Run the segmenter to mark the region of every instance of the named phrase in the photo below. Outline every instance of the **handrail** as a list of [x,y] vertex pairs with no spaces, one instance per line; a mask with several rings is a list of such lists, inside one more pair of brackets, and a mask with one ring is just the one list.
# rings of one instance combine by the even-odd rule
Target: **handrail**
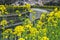
[[[19,25],[23,23],[24,22],[18,22],[20,23],[11,24],[7,26],[3,26],[6,28],[9,28],[10,27]],[[0,29],[2,28],[1,26]]]
[[[18,22],[20,23],[10,24],[7,26],[3,26],[6,28],[7,28],[18,25],[22,24],[24,22]],[[11,14],[13,15],[9,14],[11,15],[4,15],[0,16],[1,17],[6,17],[11,16],[9,17],[14,16],[18,16],[18,14]],[[21,13],[24,14],[28,12],[23,12],[25,13]],[[2,28],[1,26],[0,29]],[[29,17],[28,15],[27,17]]]
[[[11,14],[9,15],[1,15],[0,17],[6,17],[11,16],[9,17],[14,16],[18,16],[18,14]],[[29,11],[25,12],[24,12],[20,14],[25,14]]]

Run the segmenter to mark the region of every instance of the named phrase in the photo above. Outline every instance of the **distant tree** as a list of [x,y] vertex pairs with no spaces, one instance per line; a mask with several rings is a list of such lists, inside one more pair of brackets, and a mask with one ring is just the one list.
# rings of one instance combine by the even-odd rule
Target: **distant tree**
[[8,5],[15,2],[17,0],[0,0],[0,4],[8,4]]
[[53,0],[49,2],[44,5],[56,6],[60,6],[60,0],[54,0],[56,1]]

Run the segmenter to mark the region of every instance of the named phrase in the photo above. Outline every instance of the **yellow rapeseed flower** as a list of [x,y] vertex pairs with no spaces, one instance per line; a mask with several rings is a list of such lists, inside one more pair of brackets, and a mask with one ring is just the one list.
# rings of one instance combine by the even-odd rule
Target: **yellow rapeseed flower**
[[21,13],[17,15],[19,16],[19,17],[23,15]]
[[31,8],[30,4],[27,3],[25,6],[26,6],[26,8],[30,9]]
[[42,13],[40,17],[40,20],[43,20],[41,19],[45,18],[45,14]]
[[2,20],[0,24],[0,25],[4,25],[3,26],[8,24],[7,20]]
[[17,10],[16,9],[16,13],[19,13],[21,11]]
[[26,40],[24,38],[20,38],[17,40]]
[[2,12],[3,13],[6,9],[7,8],[3,5],[0,5],[0,9]]
[[36,25],[36,26],[38,29],[41,28],[41,25],[37,24]]
[[44,24],[43,23],[43,22],[39,20],[38,23],[40,25]]
[[8,38],[8,36],[5,36],[5,38]]
[[45,14],[41,14],[41,17],[45,17]]
[[29,9],[29,12],[33,12],[32,8],[30,11]]
[[26,28],[31,28],[32,26],[28,24],[29,25],[25,25]]
[[55,13],[55,16],[58,18],[60,18],[60,11],[59,11]]
[[30,33],[34,34],[38,32],[36,28],[30,28],[29,31],[30,29]]
[[5,14],[10,14],[7,12],[5,12]]
[[31,19],[27,19],[26,18],[25,23],[30,24],[32,24],[30,20]]
[[42,40],[48,40],[50,39],[45,36],[40,39]]
[[54,19],[51,17],[49,17],[48,19],[48,23],[49,22]]
[[24,32],[25,30],[24,31],[24,26],[18,25],[20,26],[16,26],[14,30],[17,34],[20,33]]
[[16,35],[20,37],[21,35],[21,33],[19,33]]
[[11,35],[12,33],[12,29],[6,29],[6,30],[2,32],[2,34],[4,38],[8,38],[10,33]]
[[49,13],[48,16],[53,16],[54,15],[54,11],[53,11]]
[[45,28],[43,29],[42,29],[45,34],[47,31],[47,29]]
[[58,11],[58,8],[55,8],[54,11]]
[[3,32],[7,33],[12,33],[12,29],[8,29]]
[[14,32],[11,34],[15,34],[14,35],[18,32]]
[[32,16],[32,20],[35,20],[35,16]]

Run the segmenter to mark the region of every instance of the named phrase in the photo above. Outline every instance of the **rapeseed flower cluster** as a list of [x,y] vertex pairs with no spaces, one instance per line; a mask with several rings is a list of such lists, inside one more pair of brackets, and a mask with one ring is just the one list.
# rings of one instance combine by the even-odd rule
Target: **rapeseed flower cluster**
[[20,38],[17,40],[26,40],[24,38]]
[[9,38],[9,35],[12,35],[13,32],[12,29],[7,29],[2,32],[3,38],[4,39],[5,38]]
[[8,21],[6,20],[2,20],[0,23],[0,25],[4,26],[8,24]]
[[7,8],[3,5],[0,5],[0,11],[3,13],[6,9]]
[[45,36],[40,39],[42,40],[48,40],[50,39]]
[[22,32],[26,31],[24,30],[24,26],[16,26],[16,28],[14,30],[14,34],[17,34],[17,36],[20,36]]
[[[55,7],[54,11],[50,12],[49,14],[45,13],[42,13],[39,19],[34,22],[30,20],[30,19],[25,17],[24,22],[23,20],[23,24],[19,25],[16,25],[14,28],[10,29],[4,29],[2,33],[3,37],[3,39],[13,40],[17,40],[15,39],[20,40],[59,40],[60,38],[59,39],[60,35],[60,12],[57,7],[56,9]],[[8,21],[6,20],[2,20],[0,23],[0,25],[4,26],[8,25]],[[36,13],[32,11],[34,10],[30,10],[30,4],[25,4],[27,5],[24,5],[23,9],[24,7],[26,8],[30,11],[28,12]],[[19,17],[23,16],[21,15],[19,10],[16,10],[16,12],[19,16]],[[34,15],[33,18],[34,19],[35,19]],[[16,7],[15,5],[14,7]]]
[[32,8],[31,7],[30,4],[26,3],[25,7],[28,9]]

